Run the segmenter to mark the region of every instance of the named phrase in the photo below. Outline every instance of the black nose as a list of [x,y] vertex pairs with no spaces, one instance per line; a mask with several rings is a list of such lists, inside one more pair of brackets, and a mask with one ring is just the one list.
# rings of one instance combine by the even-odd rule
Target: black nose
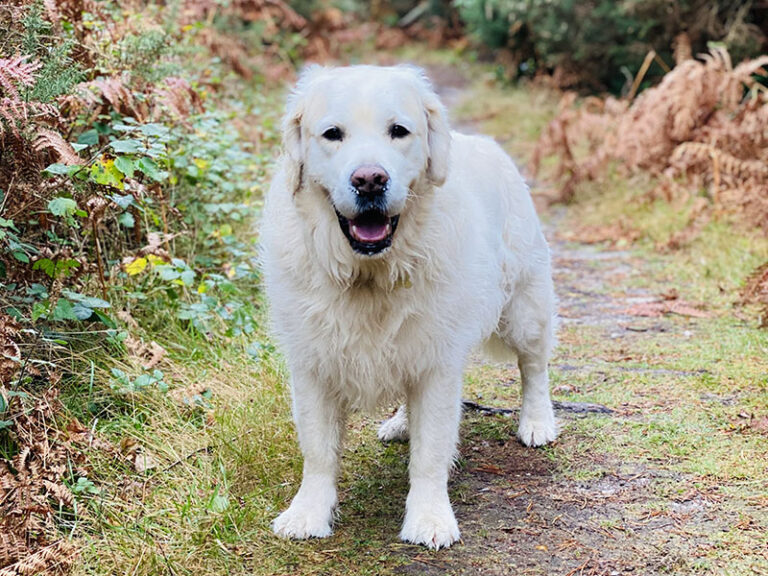
[[372,197],[383,194],[386,190],[389,179],[389,175],[382,167],[375,165],[365,165],[356,169],[350,177],[351,184],[360,195]]

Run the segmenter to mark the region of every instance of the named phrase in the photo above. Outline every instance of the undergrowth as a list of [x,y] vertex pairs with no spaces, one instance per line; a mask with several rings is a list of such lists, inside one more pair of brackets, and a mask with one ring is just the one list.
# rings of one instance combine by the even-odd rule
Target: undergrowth
[[[253,235],[241,232],[253,228],[274,146],[277,111],[269,98],[253,91],[249,106],[226,103],[234,74],[253,75],[268,58],[221,62],[228,49],[215,44],[216,26],[202,31],[188,15],[169,19],[159,6],[147,5],[143,11],[78,0],[65,3],[22,3],[0,7],[4,39],[0,61],[0,343],[3,354],[0,365],[0,574],[61,573],[73,564],[81,531],[98,530],[100,515],[89,503],[98,496],[118,497],[114,487],[103,484],[123,469],[143,474],[156,467],[150,450],[127,433],[153,414],[147,405],[167,405],[166,397],[177,398],[187,424],[206,427],[211,391],[204,387],[187,390],[164,362],[165,356],[195,354],[178,348],[177,331],[193,342],[198,338],[235,340],[255,358],[267,353],[257,337],[258,300],[253,289],[258,281]],[[258,118],[259,131],[250,142],[236,129],[236,118]]]

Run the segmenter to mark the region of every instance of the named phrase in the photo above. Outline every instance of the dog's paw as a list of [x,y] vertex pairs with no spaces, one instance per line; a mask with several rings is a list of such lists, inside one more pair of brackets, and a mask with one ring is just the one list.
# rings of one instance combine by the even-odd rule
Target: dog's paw
[[305,478],[301,487],[287,510],[278,516],[272,523],[272,530],[279,536],[294,539],[323,538],[332,535],[332,524],[337,503],[336,493],[332,478],[315,477],[311,479]]
[[435,550],[448,547],[460,539],[460,533],[457,522],[450,504],[446,497],[446,502],[434,503],[428,503],[427,505],[410,507],[406,513],[405,520],[400,535],[402,540],[416,544],[421,544]]
[[524,445],[532,447],[539,446],[549,443],[555,440],[558,433],[557,425],[551,405],[548,409],[540,412],[534,417],[522,411],[518,428],[517,437]]
[[390,418],[384,421],[380,426],[378,430],[378,439],[383,442],[402,441],[407,441],[409,437],[408,430],[408,420],[406,410],[404,406],[400,406],[394,415]]
[[295,500],[288,509],[281,514],[273,521],[272,526],[274,533],[281,537],[294,539],[325,538],[332,534],[332,527],[333,512],[325,507],[321,509],[308,505],[297,505]]

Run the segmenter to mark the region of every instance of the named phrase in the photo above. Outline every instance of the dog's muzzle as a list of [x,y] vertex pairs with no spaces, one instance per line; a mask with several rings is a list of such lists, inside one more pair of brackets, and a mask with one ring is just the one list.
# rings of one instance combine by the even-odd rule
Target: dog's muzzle
[[376,209],[363,212],[352,219],[346,218],[337,211],[337,215],[341,229],[354,251],[364,255],[371,256],[379,253],[391,246],[393,236],[399,221],[399,214],[391,217]]
[[337,212],[341,229],[356,252],[369,256],[377,254],[391,246],[393,236],[399,220],[399,215],[391,216],[387,215],[386,196],[390,183],[390,177],[386,170],[378,165],[363,165],[356,169],[350,176],[350,185],[355,192],[358,212],[354,218],[348,218]]

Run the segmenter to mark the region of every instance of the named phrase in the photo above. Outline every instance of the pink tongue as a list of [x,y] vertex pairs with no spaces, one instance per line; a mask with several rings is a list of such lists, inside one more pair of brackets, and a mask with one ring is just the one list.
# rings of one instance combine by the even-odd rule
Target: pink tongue
[[350,222],[350,227],[352,236],[359,241],[364,242],[377,242],[386,238],[389,233],[389,223],[361,223],[354,221]]

